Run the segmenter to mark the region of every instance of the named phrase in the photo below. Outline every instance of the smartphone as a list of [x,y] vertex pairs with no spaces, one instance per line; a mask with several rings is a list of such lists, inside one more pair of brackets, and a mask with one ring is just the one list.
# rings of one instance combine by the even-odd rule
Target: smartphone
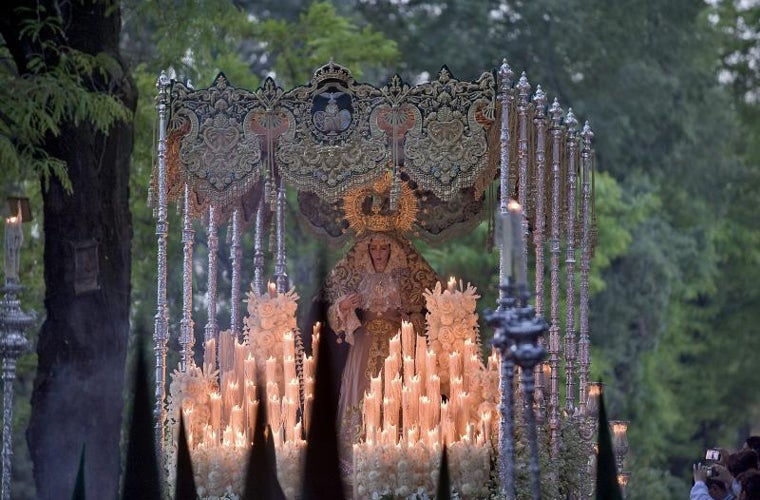
[[720,461],[721,459],[721,454],[719,449],[709,449],[706,451],[705,458],[707,460],[716,461]]

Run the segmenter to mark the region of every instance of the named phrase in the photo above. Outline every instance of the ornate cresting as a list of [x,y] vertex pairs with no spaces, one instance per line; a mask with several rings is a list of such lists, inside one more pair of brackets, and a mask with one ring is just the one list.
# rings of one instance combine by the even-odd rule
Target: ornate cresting
[[[172,201],[183,204],[184,284],[185,297],[180,325],[183,370],[193,362],[192,289],[193,219],[206,218],[208,245],[206,342],[214,338],[219,349],[217,317],[217,274],[218,228],[229,220],[233,263],[230,328],[235,333],[239,328],[240,264],[246,261],[241,232],[255,219],[253,261],[255,293],[265,292],[263,239],[268,221],[274,222],[271,232],[277,293],[288,291],[284,230],[285,188],[297,189],[300,212],[317,235],[339,244],[361,232],[376,229],[372,213],[391,219],[403,235],[438,242],[471,229],[486,217],[485,192],[498,180],[498,213],[506,218],[510,199],[520,200],[519,247],[503,243],[500,249],[500,310],[528,308],[521,297],[535,296],[535,306],[523,319],[547,315],[547,339],[536,336],[537,346],[548,351],[548,379],[540,365],[513,357],[516,341],[497,331],[506,355],[501,366],[502,387],[511,386],[515,366],[524,364],[532,380],[520,381],[531,397],[534,386],[539,418],[546,414],[553,454],[559,453],[560,412],[572,415],[585,411],[589,368],[588,278],[595,233],[593,215],[593,135],[588,125],[579,134],[577,120],[570,109],[565,116],[556,98],[547,110],[547,96],[538,85],[534,94],[524,72],[513,87],[513,73],[505,61],[497,73],[486,72],[475,81],[459,81],[444,66],[431,82],[411,86],[395,75],[382,88],[356,82],[347,69],[331,61],[315,71],[312,82],[285,92],[270,77],[255,91],[236,89],[221,73],[209,88],[196,90],[161,75],[158,85],[158,160],[152,187],[157,191],[158,297],[155,334],[157,439],[163,443],[165,364],[169,319],[166,295],[167,204]],[[511,448],[512,391],[503,395],[500,449]],[[504,284],[526,284],[530,259],[535,285],[519,297],[510,297]],[[515,466],[510,453],[500,455],[500,478],[509,477]],[[565,362],[566,398],[560,402],[560,367]],[[514,497],[513,485],[502,483],[502,495]],[[576,256],[580,256],[580,280],[576,285]],[[387,200],[373,192],[391,193]],[[370,199],[373,207],[361,206]],[[545,286],[547,266],[549,291]]]

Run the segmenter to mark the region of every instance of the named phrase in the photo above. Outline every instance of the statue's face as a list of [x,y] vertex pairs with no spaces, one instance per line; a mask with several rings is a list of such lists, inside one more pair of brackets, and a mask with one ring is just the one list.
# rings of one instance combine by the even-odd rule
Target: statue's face
[[380,272],[384,271],[388,263],[391,251],[391,244],[385,240],[379,239],[371,239],[369,243],[369,251],[375,271]]

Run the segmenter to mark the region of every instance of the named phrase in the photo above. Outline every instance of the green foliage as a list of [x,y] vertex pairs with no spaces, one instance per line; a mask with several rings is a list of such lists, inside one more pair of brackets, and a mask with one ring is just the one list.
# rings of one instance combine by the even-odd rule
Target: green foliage
[[290,86],[305,84],[309,80],[312,70],[332,59],[344,66],[350,67],[354,76],[359,81],[365,68],[371,66],[387,65],[397,61],[399,54],[396,43],[367,25],[361,28],[356,25],[348,18],[337,15],[335,7],[327,2],[314,2],[306,10],[301,13],[297,22],[289,22],[283,19],[270,19],[263,22],[255,30],[257,38],[262,41],[269,55],[276,58],[272,68],[277,76],[278,83]]
[[39,48],[30,54],[24,68],[15,67],[5,42],[0,45],[0,58],[8,62],[0,66],[0,162],[8,168],[9,175],[18,180],[41,178],[46,188],[51,176],[55,176],[69,193],[72,188],[67,176],[65,162],[48,154],[43,147],[46,137],[58,137],[64,124],[78,125],[85,122],[96,130],[106,133],[115,121],[127,121],[132,118],[129,110],[119,101],[118,97],[106,91],[109,79],[120,73],[119,64],[107,54],[87,54],[66,45],[60,16],[45,13],[44,7],[38,6],[38,10],[26,9],[28,15],[20,32]]

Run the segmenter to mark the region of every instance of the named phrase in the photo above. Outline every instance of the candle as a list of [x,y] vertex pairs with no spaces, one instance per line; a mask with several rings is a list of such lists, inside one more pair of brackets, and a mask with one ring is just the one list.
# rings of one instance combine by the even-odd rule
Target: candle
[[398,401],[400,400],[402,393],[402,381],[399,375],[396,375],[393,379],[391,383],[391,393],[390,397]]
[[301,441],[303,431],[302,428],[302,424],[299,420],[294,427],[294,432],[295,440],[299,442]]
[[23,231],[21,226],[22,220],[20,206],[17,215],[6,218],[5,233],[5,273],[6,283],[19,281],[19,263],[20,251],[23,240]]
[[312,355],[314,359],[314,363],[316,364],[317,356],[318,358],[319,341],[321,333],[321,322],[317,322],[313,325],[312,332],[312,342],[311,346],[312,348]]
[[283,357],[291,357],[295,358],[295,352],[294,335],[292,331],[288,331],[283,334]]
[[193,419],[194,407],[193,403],[190,401],[186,401],[183,408],[184,420],[186,430],[187,442],[189,448],[192,449],[193,435],[193,427],[194,423]]
[[376,377],[371,377],[370,382],[371,382],[370,387],[371,394],[373,397],[380,398],[382,397],[382,378],[380,374]]
[[281,422],[281,402],[279,396],[275,394],[276,395],[269,395],[269,403],[268,408],[269,422],[274,432],[279,431]]
[[425,372],[431,376],[437,373],[437,358],[436,353],[432,350],[426,351]]
[[244,378],[247,384],[249,381],[252,385],[256,385],[256,363],[255,359],[251,353],[249,352],[244,362]]
[[245,361],[249,354],[249,345],[240,343],[235,340],[234,345],[234,369],[237,373],[244,372],[245,366]]
[[273,298],[277,297],[277,293],[276,284],[270,281],[269,283],[268,281],[268,290],[269,296]]
[[400,374],[400,369],[399,371],[401,356],[400,350],[399,353],[394,353],[387,357],[384,364],[386,377],[391,379],[391,380]]
[[304,356],[303,361],[303,375],[304,379],[310,378],[314,378],[314,360],[313,356]]
[[246,439],[244,434],[242,431],[238,431],[234,433],[234,443],[236,448],[246,448],[247,446]]
[[230,378],[227,384],[223,400],[223,407],[225,412],[230,411],[233,407],[239,403],[240,399],[240,394],[239,385],[236,379]]
[[523,221],[523,211],[521,205],[512,199],[508,204],[508,209],[512,227],[512,240],[514,257],[515,277],[515,281],[516,285],[527,285],[527,248],[525,245],[525,237],[522,225]]
[[304,407],[304,415],[303,419],[307,434],[308,439],[308,433],[310,430],[311,417],[313,406],[313,401],[314,399],[313,394],[308,394],[310,395],[305,396]]
[[439,417],[437,409],[441,399],[440,388],[440,377],[436,374],[429,376],[426,382],[427,387],[426,389],[427,397],[430,399],[432,407],[432,415],[433,421],[437,421]]
[[293,401],[296,401],[300,399],[300,385],[298,380],[294,375],[287,384],[285,393],[288,398]]
[[404,358],[414,355],[415,337],[414,329],[412,323],[406,321],[402,321],[401,328],[401,332],[402,354]]
[[283,380],[287,382],[291,380],[296,378],[296,371],[295,360],[293,356],[289,355],[284,358],[283,365],[284,378]]
[[256,416],[258,409],[259,405],[259,401],[252,399],[248,399],[246,402],[246,417],[247,415],[246,423],[248,431],[248,436],[253,436],[255,427]]
[[281,394],[280,395],[279,385],[275,382],[267,382],[266,391],[268,397],[275,396],[279,398]]
[[397,333],[389,342],[389,355],[394,356],[401,357],[401,340],[400,338],[401,334]]
[[[427,367],[427,351],[426,338],[423,336],[417,336],[417,341],[415,351],[415,368],[417,374],[422,381],[426,380],[427,374],[433,372],[428,372]],[[426,387],[422,385],[421,389],[424,391],[420,393],[423,394]]]
[[402,422],[403,426],[404,434],[409,430],[411,423],[411,388],[406,386],[402,387]]
[[469,400],[467,392],[461,392],[453,399],[457,400],[457,413],[456,417],[457,425],[457,429],[459,433],[465,433],[467,429],[469,417]]
[[410,383],[411,379],[414,375],[415,371],[414,370],[414,359],[410,356],[405,356],[403,366],[403,379],[405,383]]
[[243,408],[239,405],[235,405],[231,407],[229,422],[231,428],[234,433],[241,432],[243,429]]
[[449,379],[452,380],[455,378],[460,377],[462,373],[461,366],[461,362],[462,356],[457,350],[449,354]]
[[209,338],[204,344],[204,362],[203,360],[204,368],[203,366],[204,371],[208,370],[210,371],[214,370],[217,366],[216,359],[216,338]]
[[488,371],[499,371],[499,355],[498,351],[494,348],[492,348],[492,352],[488,359]]
[[304,385],[304,389],[305,397],[313,397],[314,395],[315,380],[314,377],[310,376],[306,378],[305,377]]
[[221,417],[221,401],[222,395],[218,392],[213,392],[209,395],[209,399],[211,418],[211,427],[214,432],[216,432],[220,429]]
[[422,433],[427,433],[431,429],[432,425],[431,413],[430,408],[430,399],[426,396],[422,396],[419,400],[419,423],[420,429]]
[[451,276],[448,281],[447,286],[447,290],[453,294],[456,290],[456,286],[457,282],[455,277]]
[[206,446],[211,447],[216,445],[216,436],[213,430],[211,425],[206,425],[203,429],[203,442]]
[[223,437],[222,439],[223,445],[229,447],[233,447],[234,445],[234,434],[232,429],[231,426],[227,425],[223,433]]
[[481,415],[482,434],[483,433],[484,441],[488,442],[490,441],[491,431],[491,422],[492,418],[490,410],[489,411]]
[[500,255],[500,269],[503,277],[507,278],[512,276],[512,262],[513,242],[511,214],[508,210],[506,213],[499,213],[497,216],[497,223],[495,227],[495,238],[499,247]]
[[272,382],[276,383],[278,379],[277,374],[277,362],[274,357],[270,356],[266,361],[266,379],[267,383]]
[[283,428],[285,432],[283,435],[285,441],[295,441],[296,437],[294,433],[297,417],[297,402],[289,397],[285,397],[282,401]]

